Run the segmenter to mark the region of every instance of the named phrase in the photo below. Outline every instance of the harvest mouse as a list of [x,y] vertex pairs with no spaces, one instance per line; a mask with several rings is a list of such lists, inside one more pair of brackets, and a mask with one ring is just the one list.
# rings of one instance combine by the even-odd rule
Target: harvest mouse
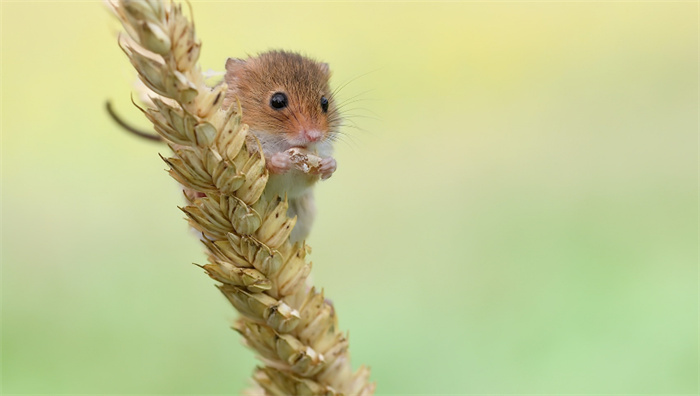
[[[287,196],[289,204],[288,217],[297,216],[297,221],[291,235],[291,242],[300,241],[308,236],[314,219],[315,209],[312,189],[317,180],[329,178],[336,169],[336,162],[332,157],[332,143],[340,123],[340,117],[329,84],[330,72],[327,64],[314,61],[296,53],[281,51],[270,51],[245,60],[229,58],[226,63],[226,72],[224,80],[229,87],[223,105],[231,105],[239,99],[242,110],[242,122],[248,124],[253,135],[260,141],[270,175],[265,191],[266,198]],[[300,148],[321,157],[319,166],[306,173],[294,167],[287,149]]]
[[[269,177],[264,194],[269,199],[287,197],[289,205],[287,213],[289,217],[297,216],[297,221],[289,239],[294,243],[305,239],[309,234],[315,215],[313,187],[318,180],[329,178],[336,169],[336,161],[332,156],[332,143],[335,139],[341,122],[341,118],[329,85],[330,72],[328,64],[315,61],[296,53],[283,51],[269,51],[247,59],[229,58],[226,63],[226,71],[224,80],[228,87],[224,101],[224,107],[232,106],[239,102],[242,110],[242,122],[249,125],[250,131],[260,142],[266,161]],[[310,153],[321,158],[317,166],[303,171],[293,165],[291,151]],[[142,137],[160,141],[160,136],[141,131],[126,124],[116,115],[107,102],[107,110],[117,123],[125,129]]]

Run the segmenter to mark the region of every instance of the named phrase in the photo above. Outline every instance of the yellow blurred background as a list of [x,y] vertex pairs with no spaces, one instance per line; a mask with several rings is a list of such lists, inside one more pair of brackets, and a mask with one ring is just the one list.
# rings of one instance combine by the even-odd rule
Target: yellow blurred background
[[[349,82],[339,95],[348,103],[346,138],[337,147],[338,172],[316,189],[320,214],[311,238],[314,282],[335,302],[342,328],[349,330],[353,363],[370,365],[378,394],[502,394],[698,393],[698,161],[698,2],[443,2],[437,3],[191,2],[202,46],[202,67],[221,70],[227,56],[241,57],[271,48],[296,50],[331,63],[335,86]],[[181,195],[157,154],[166,148],[129,136],[112,123],[102,107],[108,97],[132,124],[149,125],[129,100],[134,73],[116,43],[117,23],[99,2],[2,2],[2,393],[67,394],[91,393],[190,394],[237,393],[246,386],[256,361],[228,326],[236,314],[195,263],[206,261],[200,245],[183,220]]]

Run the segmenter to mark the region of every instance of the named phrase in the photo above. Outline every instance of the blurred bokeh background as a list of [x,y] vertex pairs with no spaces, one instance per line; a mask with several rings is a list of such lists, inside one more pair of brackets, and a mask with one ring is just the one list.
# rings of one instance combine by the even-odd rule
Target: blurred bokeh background
[[[698,6],[696,2],[353,3],[281,2],[192,2],[196,24],[203,46],[202,67],[221,70],[227,56],[241,57],[271,48],[294,49],[331,63],[335,86],[349,82],[339,95],[348,104],[346,138],[337,147],[338,173],[316,189],[320,213],[312,238],[313,279],[335,303],[342,328],[349,330],[353,363],[371,365],[378,394],[623,393],[696,393],[698,389],[697,155],[698,123]],[[126,134],[112,123],[102,107],[108,97],[132,124],[148,126],[129,100],[134,73],[114,40],[119,27],[100,2],[2,2],[2,393],[64,394],[95,393],[185,394],[236,393],[245,388],[256,361],[229,326],[236,314],[194,262],[204,263],[202,248],[183,220],[181,195],[157,154],[166,149]]]

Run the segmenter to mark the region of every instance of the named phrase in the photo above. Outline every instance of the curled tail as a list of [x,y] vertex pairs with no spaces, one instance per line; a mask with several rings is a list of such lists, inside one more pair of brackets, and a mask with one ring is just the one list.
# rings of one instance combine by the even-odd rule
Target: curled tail
[[125,130],[145,139],[162,142],[163,140],[159,135],[140,130],[126,123],[113,109],[110,101],[106,101],[105,106],[108,113],[115,122]]

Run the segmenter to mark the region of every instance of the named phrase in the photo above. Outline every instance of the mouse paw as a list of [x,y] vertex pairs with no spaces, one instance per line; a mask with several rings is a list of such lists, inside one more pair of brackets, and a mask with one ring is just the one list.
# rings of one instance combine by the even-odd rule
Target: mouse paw
[[319,168],[319,172],[321,175],[321,179],[324,180],[330,178],[337,168],[337,164],[335,158],[329,157],[321,160]]
[[271,173],[280,174],[285,173],[291,169],[292,163],[290,158],[288,154],[281,152],[279,152],[272,155],[266,162],[266,166]]

